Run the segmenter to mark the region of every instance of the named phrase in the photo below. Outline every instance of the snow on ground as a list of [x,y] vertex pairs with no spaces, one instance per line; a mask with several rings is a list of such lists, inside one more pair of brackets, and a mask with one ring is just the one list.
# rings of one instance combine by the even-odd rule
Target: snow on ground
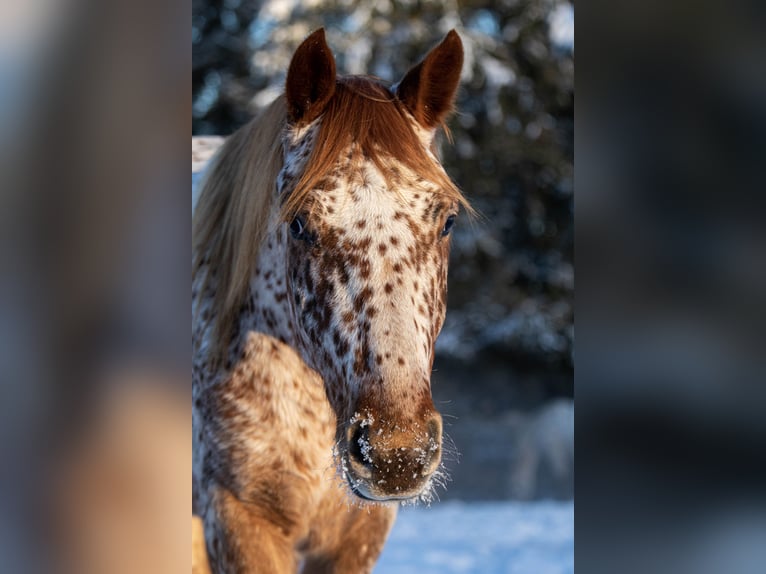
[[533,502],[466,503],[451,501],[427,507],[403,507],[374,572],[374,574],[568,574],[574,572],[574,502]]

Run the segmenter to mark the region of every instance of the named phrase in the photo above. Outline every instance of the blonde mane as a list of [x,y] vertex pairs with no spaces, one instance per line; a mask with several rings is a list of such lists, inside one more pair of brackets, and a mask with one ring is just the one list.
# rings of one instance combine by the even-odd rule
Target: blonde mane
[[[258,116],[228,138],[216,155],[207,171],[193,217],[192,250],[192,281],[198,280],[195,302],[212,295],[210,314],[215,342],[210,360],[216,365],[225,356],[236,321],[246,300],[249,283],[254,274],[260,248],[268,232],[269,217],[276,197],[275,183],[283,164],[283,137],[287,126],[286,97],[280,96]],[[290,220],[335,165],[338,159],[354,143],[365,158],[371,159],[386,177],[392,176],[395,164],[402,165],[419,176],[437,185],[441,194],[474,213],[467,201],[437,161],[424,150],[403,104],[383,85],[369,77],[352,76],[338,78],[335,92],[321,118],[313,148],[305,169],[295,188],[283,202],[280,221]],[[196,277],[201,270],[205,274],[200,278]]]
[[286,110],[284,97],[280,97],[255,118],[227,139],[214,158],[204,178],[197,205],[192,218],[192,281],[203,271],[196,293],[197,303],[204,297],[212,295],[211,316],[213,323],[214,350],[211,359],[216,362],[228,346],[230,334],[246,294],[262,242],[267,234],[271,205],[275,195],[275,182],[283,164],[282,138],[285,127]]

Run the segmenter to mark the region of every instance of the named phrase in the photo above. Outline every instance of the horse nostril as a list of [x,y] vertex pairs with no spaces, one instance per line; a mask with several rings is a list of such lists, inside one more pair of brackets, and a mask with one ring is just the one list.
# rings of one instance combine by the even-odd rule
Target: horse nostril
[[351,433],[348,446],[349,457],[355,462],[369,468],[372,464],[372,459],[370,454],[371,446],[369,440],[368,426],[358,425]]
[[427,429],[429,445],[428,459],[424,467],[424,474],[429,474],[433,473],[441,462],[442,425],[441,417],[437,415],[427,423]]
[[440,416],[436,415],[435,417],[430,420],[427,424],[427,429],[429,440],[432,444],[441,445],[442,435],[442,422]]

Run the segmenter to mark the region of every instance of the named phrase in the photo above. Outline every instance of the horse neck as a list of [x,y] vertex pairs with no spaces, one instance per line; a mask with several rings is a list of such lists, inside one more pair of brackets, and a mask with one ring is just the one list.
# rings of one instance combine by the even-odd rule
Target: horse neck
[[260,332],[271,336],[295,348],[299,347],[291,313],[286,272],[287,227],[281,223],[281,203],[277,197],[290,181],[297,181],[304,168],[311,150],[317,129],[316,123],[296,131],[292,131],[285,135],[284,146],[284,165],[277,178],[276,187],[277,196],[271,203],[267,226],[268,232],[260,247],[256,269],[250,284],[248,312],[243,315],[239,332],[244,334],[249,330]]
[[273,206],[268,227],[270,231],[266,236],[259,252],[257,265],[250,283],[248,312],[243,316],[241,333],[245,333],[249,330],[260,332],[271,336],[289,345],[294,345],[293,323],[291,319],[286,280],[286,239],[285,226],[276,224],[278,220],[278,206]]

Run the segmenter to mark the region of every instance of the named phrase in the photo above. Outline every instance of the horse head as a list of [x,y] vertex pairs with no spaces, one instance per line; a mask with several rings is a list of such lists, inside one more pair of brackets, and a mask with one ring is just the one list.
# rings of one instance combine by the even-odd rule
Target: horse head
[[287,289],[296,343],[307,362],[324,377],[327,395],[338,419],[338,452],[351,489],[362,498],[378,501],[408,499],[422,495],[438,472],[442,451],[442,418],[434,406],[430,386],[435,342],[445,318],[450,233],[460,206],[467,204],[440,164],[434,151],[433,138],[452,110],[463,61],[462,42],[454,30],[392,88],[369,76],[339,77],[322,29],[309,36],[294,54],[287,74],[285,97],[289,124],[283,140],[284,164],[277,181],[286,245]]

